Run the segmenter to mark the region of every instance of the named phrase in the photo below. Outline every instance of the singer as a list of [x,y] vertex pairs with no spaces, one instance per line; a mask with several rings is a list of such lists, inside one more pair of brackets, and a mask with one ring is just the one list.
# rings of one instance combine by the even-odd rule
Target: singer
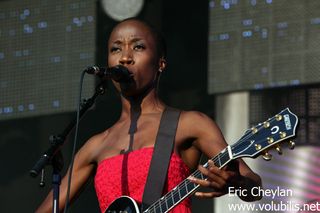
[[[88,180],[90,176],[94,176],[94,184],[101,211],[104,212],[115,199],[124,195],[129,196],[139,204],[144,200],[143,194],[148,177],[153,174],[148,174],[155,145],[166,143],[171,144],[170,140],[157,140],[163,133],[169,131],[166,127],[174,126],[172,141],[172,152],[168,159],[168,168],[164,174],[166,179],[163,185],[162,194],[167,193],[185,179],[204,187],[211,188],[209,192],[196,191],[194,195],[200,198],[215,198],[228,193],[228,187],[240,188],[249,191],[254,187],[261,187],[261,178],[249,168],[242,159],[233,161],[220,170],[212,161],[208,161],[209,167],[199,166],[199,160],[202,153],[210,158],[216,155],[227,146],[223,136],[215,122],[202,113],[195,111],[186,111],[174,109],[178,114],[176,118],[176,125],[170,125],[175,122],[173,118],[169,116],[169,120],[162,119],[166,111],[170,109],[159,97],[157,93],[160,77],[164,73],[166,66],[166,49],[165,42],[161,34],[147,23],[132,17],[119,23],[113,28],[108,41],[108,67],[121,65],[127,68],[134,82],[127,85],[120,85],[127,83],[112,81],[121,95],[122,111],[120,118],[112,127],[99,134],[95,135],[85,143],[76,155],[72,176],[71,191],[71,200],[74,200]],[[169,211],[177,213],[191,212],[190,198],[185,198]],[[67,189],[67,175],[63,178],[60,190],[60,209],[64,208]],[[38,213],[51,212],[52,193],[50,193],[38,209]],[[255,201],[262,197],[249,195],[239,197],[246,201]],[[203,179],[198,177],[189,176],[196,168],[207,178]],[[152,189],[161,184],[155,182]],[[177,201],[174,197],[170,204]],[[166,124],[162,130],[162,123]]]

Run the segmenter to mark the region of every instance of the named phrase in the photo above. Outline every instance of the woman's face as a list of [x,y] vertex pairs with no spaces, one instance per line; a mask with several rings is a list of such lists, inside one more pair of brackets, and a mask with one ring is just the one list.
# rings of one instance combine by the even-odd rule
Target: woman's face
[[[127,20],[127,21],[120,23],[111,33],[108,44],[108,66],[112,67],[120,64],[128,68],[129,72],[132,73],[134,81],[134,85],[130,87],[125,91],[121,91],[124,95],[131,96],[135,96],[140,94],[149,86],[155,83],[158,70],[160,69],[164,69],[165,64],[163,59],[158,56],[156,40],[150,28],[143,23],[136,20]],[[114,82],[116,87],[120,91],[120,87],[119,83]]]

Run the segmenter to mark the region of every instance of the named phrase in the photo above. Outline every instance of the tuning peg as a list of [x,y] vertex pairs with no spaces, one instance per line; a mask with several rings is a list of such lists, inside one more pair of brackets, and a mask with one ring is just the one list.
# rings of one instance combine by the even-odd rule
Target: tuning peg
[[251,128],[252,134],[254,134],[258,132],[258,129],[255,127],[253,127]]
[[290,149],[294,149],[295,146],[295,142],[293,141],[289,141],[289,147]]
[[260,150],[261,150],[262,146],[259,144],[255,144],[255,147],[257,151]]
[[271,144],[274,142],[274,139],[271,137],[267,137],[267,141],[270,145]]
[[282,155],[283,153],[280,145],[277,145],[276,148],[275,148],[279,155]]
[[286,132],[279,132],[280,138],[285,138],[286,136]]
[[265,152],[262,156],[264,160],[268,161],[272,159],[272,155],[267,152]]
[[270,127],[270,123],[266,121],[263,123],[264,128],[269,128]]
[[275,117],[277,121],[281,121],[282,119],[282,115],[279,114],[275,116]]

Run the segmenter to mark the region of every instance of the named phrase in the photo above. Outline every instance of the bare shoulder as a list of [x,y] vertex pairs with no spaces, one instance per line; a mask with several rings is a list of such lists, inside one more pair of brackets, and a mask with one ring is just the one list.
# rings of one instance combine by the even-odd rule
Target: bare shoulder
[[209,133],[213,131],[215,132],[217,131],[220,135],[220,130],[219,128],[212,118],[201,112],[197,111],[183,111],[181,114],[180,121],[181,125],[185,128],[187,128],[191,131],[195,133],[202,133],[207,132]]
[[78,152],[77,155],[79,157],[84,159],[89,163],[95,163],[98,155],[99,154],[98,152],[99,148],[107,136],[109,131],[110,130],[106,130],[102,132],[95,135],[88,139]]
[[224,148],[227,144],[218,126],[212,118],[201,112],[197,111],[182,111],[179,124],[179,130],[180,134],[187,136],[187,138],[191,138],[193,142],[193,146],[209,157],[213,156]]
[[210,119],[207,115],[201,112],[197,111],[182,111],[181,113],[181,117],[185,119],[201,119],[199,120],[206,119]]

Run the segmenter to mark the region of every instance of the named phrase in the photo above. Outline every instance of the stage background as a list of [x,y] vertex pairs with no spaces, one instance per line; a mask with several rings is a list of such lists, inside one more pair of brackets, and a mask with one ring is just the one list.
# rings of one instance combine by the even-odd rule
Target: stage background
[[[273,188],[277,186],[293,189],[296,195],[282,200],[305,203],[319,198],[320,172],[317,168],[319,157],[320,98],[318,49],[320,43],[319,30],[320,9],[318,1],[311,0],[306,3],[297,0],[259,1],[240,1],[235,0],[184,2],[164,0],[146,0],[139,16],[147,20],[163,30],[168,46],[168,67],[161,80],[160,95],[170,105],[188,110],[200,110],[217,121],[229,143],[234,143],[249,127],[267,119],[287,106],[300,117],[300,122],[296,150],[290,151],[285,148],[282,157],[273,152],[274,158],[271,162],[265,162],[260,158],[247,161],[261,176],[266,188]],[[107,35],[116,22],[104,13],[99,1],[70,0],[57,2],[42,0],[30,0],[21,2],[16,0],[1,0],[0,5],[0,153],[2,169],[0,180],[0,212],[33,212],[51,188],[51,170],[48,166],[46,173],[46,185],[43,189],[38,186],[40,180],[29,177],[29,171],[40,156],[49,146],[48,136],[61,133],[75,116],[76,98],[81,71],[87,66],[94,64],[105,67]],[[294,17],[299,24],[292,24],[291,19],[284,15],[284,20],[270,20],[273,16],[267,11],[261,11],[269,21],[268,26],[281,31],[280,35],[299,32],[308,46],[299,43],[301,48],[296,52],[296,46],[290,46],[293,38],[284,36],[278,43],[273,42],[278,33],[273,33],[270,40],[257,44],[255,38],[251,41],[246,40],[239,46],[224,40],[233,34],[225,34],[222,27],[228,27],[228,21],[221,23],[221,17],[229,18],[237,24],[239,35],[235,41],[239,42],[242,35],[250,36],[249,28],[256,29],[253,21],[257,15],[252,8],[278,7],[283,9],[288,3],[296,12],[315,3],[310,13],[304,13],[303,17]],[[81,120],[78,148],[91,136],[106,129],[116,121],[120,112],[119,98],[110,84],[106,93],[98,98],[96,104]],[[193,199],[193,212],[236,212],[228,209],[227,203],[240,203],[238,198],[225,197],[206,200]],[[99,212],[92,181],[86,187],[80,197],[71,207],[70,212]],[[276,53],[267,52],[278,46],[280,52],[290,50],[289,54],[295,54],[303,57],[297,61],[299,69],[295,67],[292,61],[271,63]],[[73,136],[71,132],[63,148],[65,163],[64,172],[70,160]],[[98,80],[91,76],[86,76],[84,97],[90,97]],[[251,12],[248,17],[234,16],[230,13],[237,9],[240,3],[243,12],[249,3]],[[290,74],[297,76],[308,76],[308,72],[313,74],[309,82],[297,81]],[[253,63],[249,56],[258,52],[266,55]],[[236,59],[225,56],[232,49],[239,51],[232,56],[240,56]],[[240,87],[238,83],[246,83],[244,71],[250,79],[250,83]],[[220,11],[219,19],[214,17],[214,11],[218,7]],[[259,75],[270,76],[261,84]],[[219,44],[215,45],[216,38],[224,39]],[[256,68],[252,65],[257,65],[256,70],[244,69],[247,67]],[[220,23],[217,29],[211,23]],[[261,203],[270,203],[267,197]],[[252,71],[257,75],[249,76]],[[246,50],[245,56],[240,50]],[[238,69],[226,69],[230,66]],[[300,27],[296,32],[294,26]],[[282,78],[274,78],[277,74]],[[302,32],[308,32],[306,37]]]

